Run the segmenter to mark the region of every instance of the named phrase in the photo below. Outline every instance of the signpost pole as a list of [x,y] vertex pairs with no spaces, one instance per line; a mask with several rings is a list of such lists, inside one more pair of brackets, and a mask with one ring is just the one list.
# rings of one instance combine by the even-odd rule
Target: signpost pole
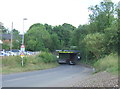
[[22,58],[22,63],[21,63],[23,67],[23,56]]
[[22,58],[24,58],[25,46],[23,45],[21,45],[21,55],[20,53],[21,57],[22,60],[21,61],[21,66],[25,65],[24,64],[24,59]]
[[27,18],[23,18],[23,34],[22,41],[21,50],[21,54],[22,62],[21,60],[22,67],[24,63],[23,62],[25,61],[23,61],[25,49],[24,42],[24,20],[27,20]]

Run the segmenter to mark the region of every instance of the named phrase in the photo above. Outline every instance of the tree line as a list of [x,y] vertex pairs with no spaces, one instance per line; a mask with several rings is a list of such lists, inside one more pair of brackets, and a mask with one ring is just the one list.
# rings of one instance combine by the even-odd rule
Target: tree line
[[118,28],[119,24],[119,20],[117,15],[119,15],[119,10],[115,4],[111,2],[107,2],[103,1],[98,5],[92,6],[88,8],[91,13],[90,15],[89,13],[89,22],[88,24],[80,25],[77,27],[67,23],[61,24],[63,25],[54,26],[47,24],[36,23],[31,26],[30,26],[29,30],[25,33],[25,42],[26,50],[33,51],[48,51],[53,52],[58,49],[79,50],[80,50],[82,55],[87,58],[92,59],[98,59],[113,52],[117,52],[118,50],[118,32],[119,34]]

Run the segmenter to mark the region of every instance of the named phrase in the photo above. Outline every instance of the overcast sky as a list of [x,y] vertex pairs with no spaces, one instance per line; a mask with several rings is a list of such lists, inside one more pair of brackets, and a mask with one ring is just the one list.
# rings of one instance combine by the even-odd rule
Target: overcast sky
[[[32,24],[36,23],[40,23],[44,24],[46,23],[53,26],[58,25],[62,25],[63,23],[67,23],[71,24],[76,27],[77,27],[81,24],[87,24],[88,22],[88,16],[90,12],[88,9],[89,6],[99,4],[99,3],[104,0],[0,0],[0,12],[1,10],[0,17],[0,23],[1,21],[4,25],[6,27],[10,29],[11,29],[11,25],[13,21],[13,27],[22,33],[23,33],[23,18],[27,18],[29,20],[25,20],[24,23],[25,27],[24,28],[26,32]],[[116,3],[120,0],[111,0]]]

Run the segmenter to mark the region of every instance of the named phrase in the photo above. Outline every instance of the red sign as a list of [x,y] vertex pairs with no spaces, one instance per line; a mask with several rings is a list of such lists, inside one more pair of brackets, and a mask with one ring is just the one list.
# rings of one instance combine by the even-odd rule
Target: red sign
[[21,45],[21,48],[25,48],[25,46],[23,45]]
[[23,45],[21,45],[21,51],[24,52],[25,50],[25,46]]

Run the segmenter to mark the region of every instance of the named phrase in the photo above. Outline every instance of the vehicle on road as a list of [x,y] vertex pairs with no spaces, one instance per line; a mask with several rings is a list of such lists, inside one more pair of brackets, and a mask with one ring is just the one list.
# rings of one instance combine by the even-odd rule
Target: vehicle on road
[[80,52],[76,50],[55,50],[58,52],[59,56],[57,56],[58,60],[56,61],[60,64],[65,63],[72,65],[75,65],[77,62],[79,58],[80,60]]
[[30,51],[25,51],[25,54],[28,55],[32,55],[34,53]]
[[5,55],[2,53],[0,53],[1,58],[3,56]]
[[3,51],[0,51],[0,56],[10,56],[10,54]]
[[17,56],[17,53],[9,51],[11,52],[8,53],[12,56]]
[[9,51],[9,52],[11,56],[15,56],[20,55],[20,50],[16,49],[13,49]]

